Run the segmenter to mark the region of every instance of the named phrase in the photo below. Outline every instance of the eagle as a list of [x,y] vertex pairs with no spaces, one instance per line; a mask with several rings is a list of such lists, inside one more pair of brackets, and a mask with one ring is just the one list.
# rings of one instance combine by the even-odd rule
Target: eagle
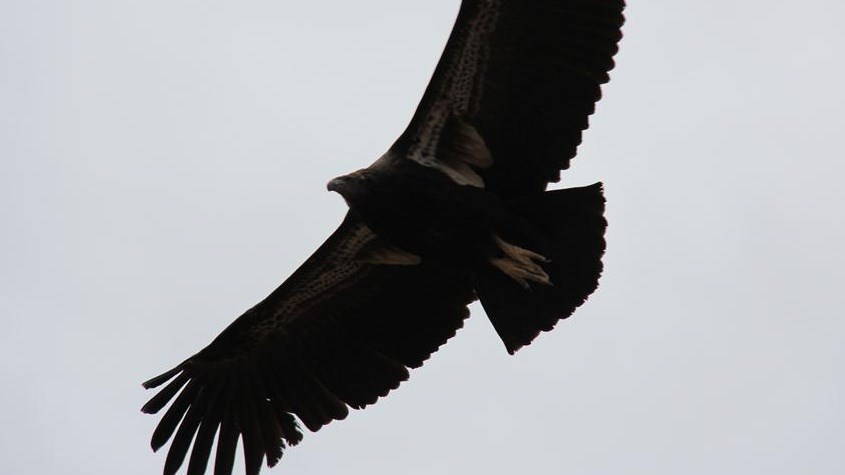
[[573,313],[597,287],[605,245],[604,201],[601,182],[585,187],[547,191],[547,185],[560,179],[560,171],[568,168],[615,61],[623,23],[624,0],[463,0],[449,40],[409,125],[391,147],[370,166],[331,180],[326,188],[341,195],[350,209],[337,230],[277,289],[230,324],[209,345],[170,370],[143,383],[144,388],[161,388],[141,410],[152,415],[167,407],[151,438],[153,451],[170,442],[163,474],[175,474],[188,457],[188,475],[204,474],[213,457],[215,475],[230,475],[240,439],[248,475],[258,474],[263,462],[273,468],[287,449],[303,439],[300,423],[311,432],[376,402],[409,377],[409,369],[419,367],[464,324],[470,303],[478,299],[508,352],[512,354]]

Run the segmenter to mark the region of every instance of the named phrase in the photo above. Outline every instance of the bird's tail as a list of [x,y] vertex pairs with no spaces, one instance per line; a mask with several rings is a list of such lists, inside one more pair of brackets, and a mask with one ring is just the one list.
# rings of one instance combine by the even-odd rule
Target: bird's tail
[[528,264],[527,278],[519,278],[520,268],[508,267],[510,258],[504,250],[500,265],[492,265],[479,271],[476,292],[489,318],[511,354],[534,339],[540,332],[551,330],[558,320],[566,318],[596,289],[602,268],[601,257],[605,248],[604,236],[606,221],[603,216],[604,201],[601,182],[585,187],[551,191],[510,201],[508,206],[521,222],[505,235],[500,236],[502,244],[515,258],[512,262],[524,261]]

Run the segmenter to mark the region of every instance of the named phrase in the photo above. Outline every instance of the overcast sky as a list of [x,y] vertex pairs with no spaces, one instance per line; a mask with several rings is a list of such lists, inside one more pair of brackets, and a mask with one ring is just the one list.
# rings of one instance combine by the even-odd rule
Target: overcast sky
[[[270,474],[763,474],[845,474],[845,213],[843,20],[845,4],[832,0],[764,0],[692,2],[645,0],[630,3],[621,54],[577,159],[559,187],[605,181],[608,200],[608,250],[600,288],[573,318],[510,358],[477,304],[466,327],[391,397],[305,438]],[[368,164],[383,152],[406,125],[440,54],[457,11],[459,0],[394,1],[0,0],[0,350],[0,474],[156,474],[165,456],[151,453],[148,442],[157,419],[138,410],[150,395],[139,384],[192,354],[288,276],[335,228],[346,208],[339,196],[325,192],[327,179]]]

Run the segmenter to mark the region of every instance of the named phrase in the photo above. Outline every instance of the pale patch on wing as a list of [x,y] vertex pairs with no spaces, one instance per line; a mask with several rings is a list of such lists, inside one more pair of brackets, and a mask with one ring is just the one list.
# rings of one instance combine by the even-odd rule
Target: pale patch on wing
[[333,296],[338,290],[352,286],[365,277],[378,265],[418,265],[421,261],[420,257],[394,247],[381,240],[369,227],[359,221],[351,225],[341,240],[337,242],[331,252],[313,265],[307,273],[292,276],[294,288],[287,292],[288,296],[284,301],[279,303],[272,318],[267,319],[253,328],[253,332],[263,332],[280,327],[284,320],[300,315],[309,308]]
[[296,274],[290,278],[295,279],[291,284],[293,288],[287,294],[287,298],[276,307],[273,318],[269,318],[254,327],[252,331],[260,333],[280,327],[286,319],[295,317],[308,308],[334,295],[335,290],[352,285],[368,274],[372,266],[355,258],[376,236],[367,226],[359,221],[350,226],[341,240],[337,242],[331,252],[318,262],[314,262],[307,273]]
[[453,116],[448,118],[442,130],[437,155],[438,161],[457,173],[460,177],[468,181],[471,185],[483,188],[484,184],[483,179],[474,170],[488,168],[493,162],[491,154],[483,138],[475,127],[459,117]]
[[368,243],[356,256],[356,260],[369,264],[378,265],[417,265],[421,263],[421,257],[412,253],[404,251],[377,238]]
[[[453,115],[443,118],[437,146],[433,155],[410,154],[410,159],[424,166],[437,169],[444,173],[458,184],[484,188],[484,180],[475,170],[488,168],[493,162],[492,156],[483,138],[476,128],[458,116]],[[435,109],[447,111],[449,107],[448,101],[440,101]]]
[[442,134],[438,154],[439,158],[447,163],[462,162],[480,168],[488,168],[493,162],[491,154],[483,138],[476,128],[460,117],[452,116],[448,120]]
[[[482,0],[476,14],[455,46],[457,50],[444,52],[450,55],[450,64],[442,65],[444,77],[437,92],[437,99],[420,122],[414,142],[408,149],[408,158],[422,165],[440,170],[458,184],[484,187],[484,182],[470,165],[479,168],[487,168],[493,163],[482,137],[473,126],[463,121],[460,117],[474,115],[483,93],[482,88],[489,52],[490,35],[494,30],[498,20],[502,0]],[[451,123],[457,120],[462,124],[457,135],[468,134],[467,140],[461,144],[471,148],[462,154],[460,149],[449,150],[459,155],[442,155],[444,138],[450,134]]]

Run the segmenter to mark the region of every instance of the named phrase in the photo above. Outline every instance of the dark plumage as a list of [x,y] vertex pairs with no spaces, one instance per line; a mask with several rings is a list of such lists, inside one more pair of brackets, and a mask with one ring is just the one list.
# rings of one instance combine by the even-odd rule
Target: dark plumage
[[155,414],[170,403],[151,439],[154,450],[171,441],[164,472],[174,474],[188,457],[188,474],[203,474],[214,452],[214,474],[230,474],[238,441],[242,440],[247,474],[257,474],[263,461],[273,467],[286,449],[302,440],[298,421],[312,432],[348,414],[348,408],[363,408],[395,388],[460,328],[468,314],[467,305],[478,298],[511,354],[573,312],[597,286],[604,246],[604,202],[600,185],[548,192],[544,190],[570,163],[613,63],[623,21],[622,0],[464,0],[449,42],[410,125],[391,148],[370,167],[330,181],[328,188],[344,196],[351,209],[337,231],[280,287],[232,323],[212,343],[171,370],[143,384],[148,388],[164,386],[141,410]]

